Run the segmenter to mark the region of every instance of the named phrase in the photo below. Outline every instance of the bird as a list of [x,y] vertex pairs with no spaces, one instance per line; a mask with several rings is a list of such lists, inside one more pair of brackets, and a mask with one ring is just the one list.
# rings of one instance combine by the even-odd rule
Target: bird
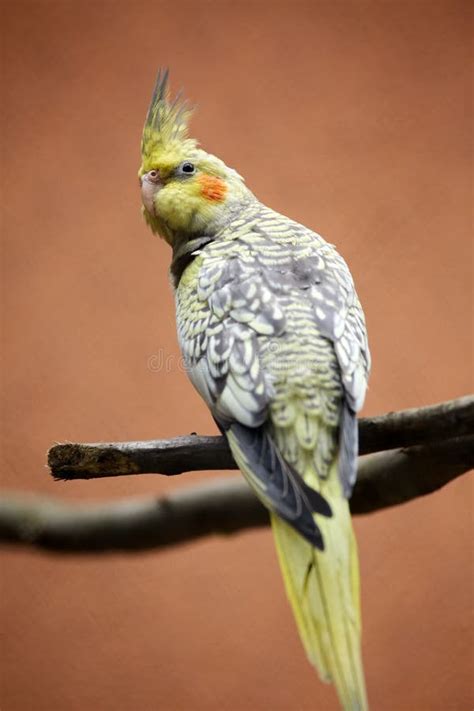
[[143,216],[151,231],[164,239],[171,248],[170,278],[175,296],[178,341],[189,378],[208,406],[217,426],[226,438],[239,469],[269,513],[284,584],[306,654],[323,681],[333,682],[344,711],[366,711],[368,704],[362,659],[358,553],[350,515],[349,500],[357,475],[358,435],[357,414],[364,402],[370,368],[370,357],[365,319],[349,268],[334,246],[317,233],[261,203],[238,172],[201,147],[188,131],[193,109],[181,93],[171,96],[168,70],[160,68],[143,128],[139,177]]

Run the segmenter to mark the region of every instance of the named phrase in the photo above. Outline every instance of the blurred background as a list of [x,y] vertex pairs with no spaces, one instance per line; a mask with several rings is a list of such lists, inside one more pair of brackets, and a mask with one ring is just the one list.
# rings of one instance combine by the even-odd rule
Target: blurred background
[[[141,129],[158,66],[169,65],[173,85],[198,105],[192,130],[206,148],[240,171],[261,201],[317,230],[338,247],[351,267],[367,317],[374,364],[365,415],[434,403],[472,391],[471,274],[469,191],[471,170],[469,80],[470,3],[457,0],[280,2],[161,2],[2,0],[4,69],[2,82],[4,242],[2,296],[3,340],[3,434],[2,487],[80,502],[162,493],[194,483],[213,474],[190,474],[170,480],[156,476],[54,484],[45,467],[45,451],[55,441],[121,440],[216,432],[210,416],[178,365],[173,299],[168,283],[169,250],[142,223],[137,178]],[[304,657],[284,594],[269,529],[140,555],[61,557],[10,549],[1,556],[1,711],[331,711],[338,708],[333,688],[320,684]],[[472,708],[472,486],[466,476],[442,491],[407,505],[355,520],[361,556],[365,663],[371,707],[379,711],[467,711]]]

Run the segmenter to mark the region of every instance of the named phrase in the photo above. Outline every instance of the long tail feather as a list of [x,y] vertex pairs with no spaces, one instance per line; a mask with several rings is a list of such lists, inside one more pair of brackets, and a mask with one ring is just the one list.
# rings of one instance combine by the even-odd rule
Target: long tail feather
[[310,661],[318,670],[322,680],[334,682],[344,711],[364,711],[368,710],[360,647],[359,575],[356,542],[353,532],[348,502],[336,488],[339,486],[337,477],[331,475],[326,483],[321,486],[321,492],[328,500],[333,510],[333,519],[318,519],[326,549],[322,553],[309,544],[291,527],[276,515],[272,514],[272,525],[279,559],[287,592],[296,620],[301,638]]
[[[278,460],[281,468],[276,467],[273,457],[267,460],[263,453],[268,453],[274,445],[271,439],[266,448],[262,449],[260,440],[265,434],[264,429],[256,430],[250,440],[243,428],[229,428],[226,433],[234,457],[245,477],[266,506],[270,509],[275,542],[288,596],[295,616],[300,635],[310,661],[317,669],[323,681],[334,681],[344,711],[364,711],[368,710],[360,647],[359,575],[357,551],[348,502],[343,493],[338,471],[338,460],[336,456],[325,480],[317,475],[312,464],[307,466],[302,477],[304,482],[314,490],[326,504],[325,516],[306,511],[307,516],[315,518],[315,527],[319,534],[320,550],[310,536],[303,537],[301,519],[293,511],[298,501],[297,497],[288,495],[291,490],[285,459]],[[332,517],[327,517],[327,510],[332,511]]]

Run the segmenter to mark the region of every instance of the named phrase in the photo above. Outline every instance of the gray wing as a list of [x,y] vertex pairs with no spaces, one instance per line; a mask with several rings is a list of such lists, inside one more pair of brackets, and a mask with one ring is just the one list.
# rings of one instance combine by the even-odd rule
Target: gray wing
[[316,282],[310,290],[310,297],[313,301],[315,317],[321,333],[332,341],[338,361],[345,395],[341,414],[339,442],[340,446],[339,473],[345,496],[350,496],[357,477],[358,429],[356,414],[362,407],[364,403],[370,366],[370,357],[364,313],[357,295],[351,274],[345,262],[332,245],[325,243],[317,248],[315,256],[312,260]]
[[208,404],[216,420],[224,427],[236,422],[251,428],[259,427],[266,421],[273,392],[271,376],[262,366],[261,350],[263,342],[285,335],[287,325],[283,304],[288,289],[301,290],[301,298],[311,303],[316,323],[321,334],[332,342],[340,369],[344,398],[340,421],[340,451],[339,472],[345,495],[349,496],[355,481],[358,444],[356,413],[363,404],[370,361],[364,317],[348,267],[333,246],[308,229],[269,210],[251,225],[247,225],[236,239],[213,243],[204,249],[192,285],[180,284],[177,292],[178,334],[191,380]]
[[220,428],[225,432],[237,463],[253,488],[266,505],[301,533],[311,543],[322,550],[324,543],[314,519],[314,513],[330,517],[331,509],[323,497],[307,485],[297,471],[281,456],[266,427],[267,412],[273,391],[271,379],[261,365],[258,338],[277,337],[285,331],[285,316],[273,294],[264,269],[254,258],[242,259],[241,244],[227,244],[222,254],[219,245],[214,245],[200,265],[195,281],[180,283],[177,292],[178,335],[190,378],[209,406]]
[[212,243],[203,256],[191,284],[181,282],[177,290],[177,310],[178,336],[190,378],[209,406],[214,417],[223,425],[235,422],[251,427],[257,427],[265,422],[272,393],[271,379],[263,369],[259,355],[259,336],[279,336],[285,329],[285,315],[273,294],[263,271],[255,260],[241,254],[241,246],[238,242]]
[[[324,241],[322,237],[303,226],[267,209],[252,234],[244,239],[249,244],[254,244],[257,237],[261,247],[257,257],[275,294],[282,296],[290,290],[299,290],[301,300],[311,301],[315,321],[320,334],[332,342],[339,366],[344,394],[339,431],[339,473],[345,496],[349,497],[356,479],[358,446],[358,429],[356,415],[364,403],[370,366],[370,354],[364,315],[348,266],[332,245]],[[278,256],[275,251],[275,244],[279,245]]]

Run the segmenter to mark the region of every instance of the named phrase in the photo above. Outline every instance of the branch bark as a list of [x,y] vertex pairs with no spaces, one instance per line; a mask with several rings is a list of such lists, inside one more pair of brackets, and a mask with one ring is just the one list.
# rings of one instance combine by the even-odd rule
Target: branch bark
[[[40,497],[11,494],[0,500],[0,543],[21,544],[59,552],[83,552],[133,551],[170,546],[213,534],[229,534],[245,529],[268,525],[268,514],[242,479],[226,477],[175,492],[161,499],[130,500],[103,504],[73,506]],[[432,492],[474,467],[474,397],[464,397],[434,406],[360,420],[361,451],[370,454],[359,458],[357,482],[350,503],[353,514],[363,514],[400,504]],[[154,472],[173,476],[189,469],[229,469],[236,468],[223,437],[200,437],[193,435],[174,439],[143,442],[56,445],[49,452],[50,473],[57,479],[77,479]]]
[[[214,534],[229,534],[270,524],[268,514],[241,477],[220,478],[178,491],[159,499],[132,499],[111,503],[73,506],[32,495],[11,494],[0,500],[0,543],[19,544],[61,553],[104,553],[116,551],[135,551],[161,548],[191,541]],[[474,466],[474,434],[431,444],[377,453],[360,458],[358,480],[350,503],[353,514],[367,513],[408,501],[440,488]]]
[[[189,471],[233,469],[237,468],[224,437],[189,435],[166,440],[158,440],[108,443],[73,443],[59,444],[51,448],[48,454],[48,463],[55,479],[69,480],[151,473],[173,476]],[[364,454],[438,441],[474,433],[474,396],[466,396],[429,407],[410,409],[377,417],[360,419],[359,424],[360,453]]]

